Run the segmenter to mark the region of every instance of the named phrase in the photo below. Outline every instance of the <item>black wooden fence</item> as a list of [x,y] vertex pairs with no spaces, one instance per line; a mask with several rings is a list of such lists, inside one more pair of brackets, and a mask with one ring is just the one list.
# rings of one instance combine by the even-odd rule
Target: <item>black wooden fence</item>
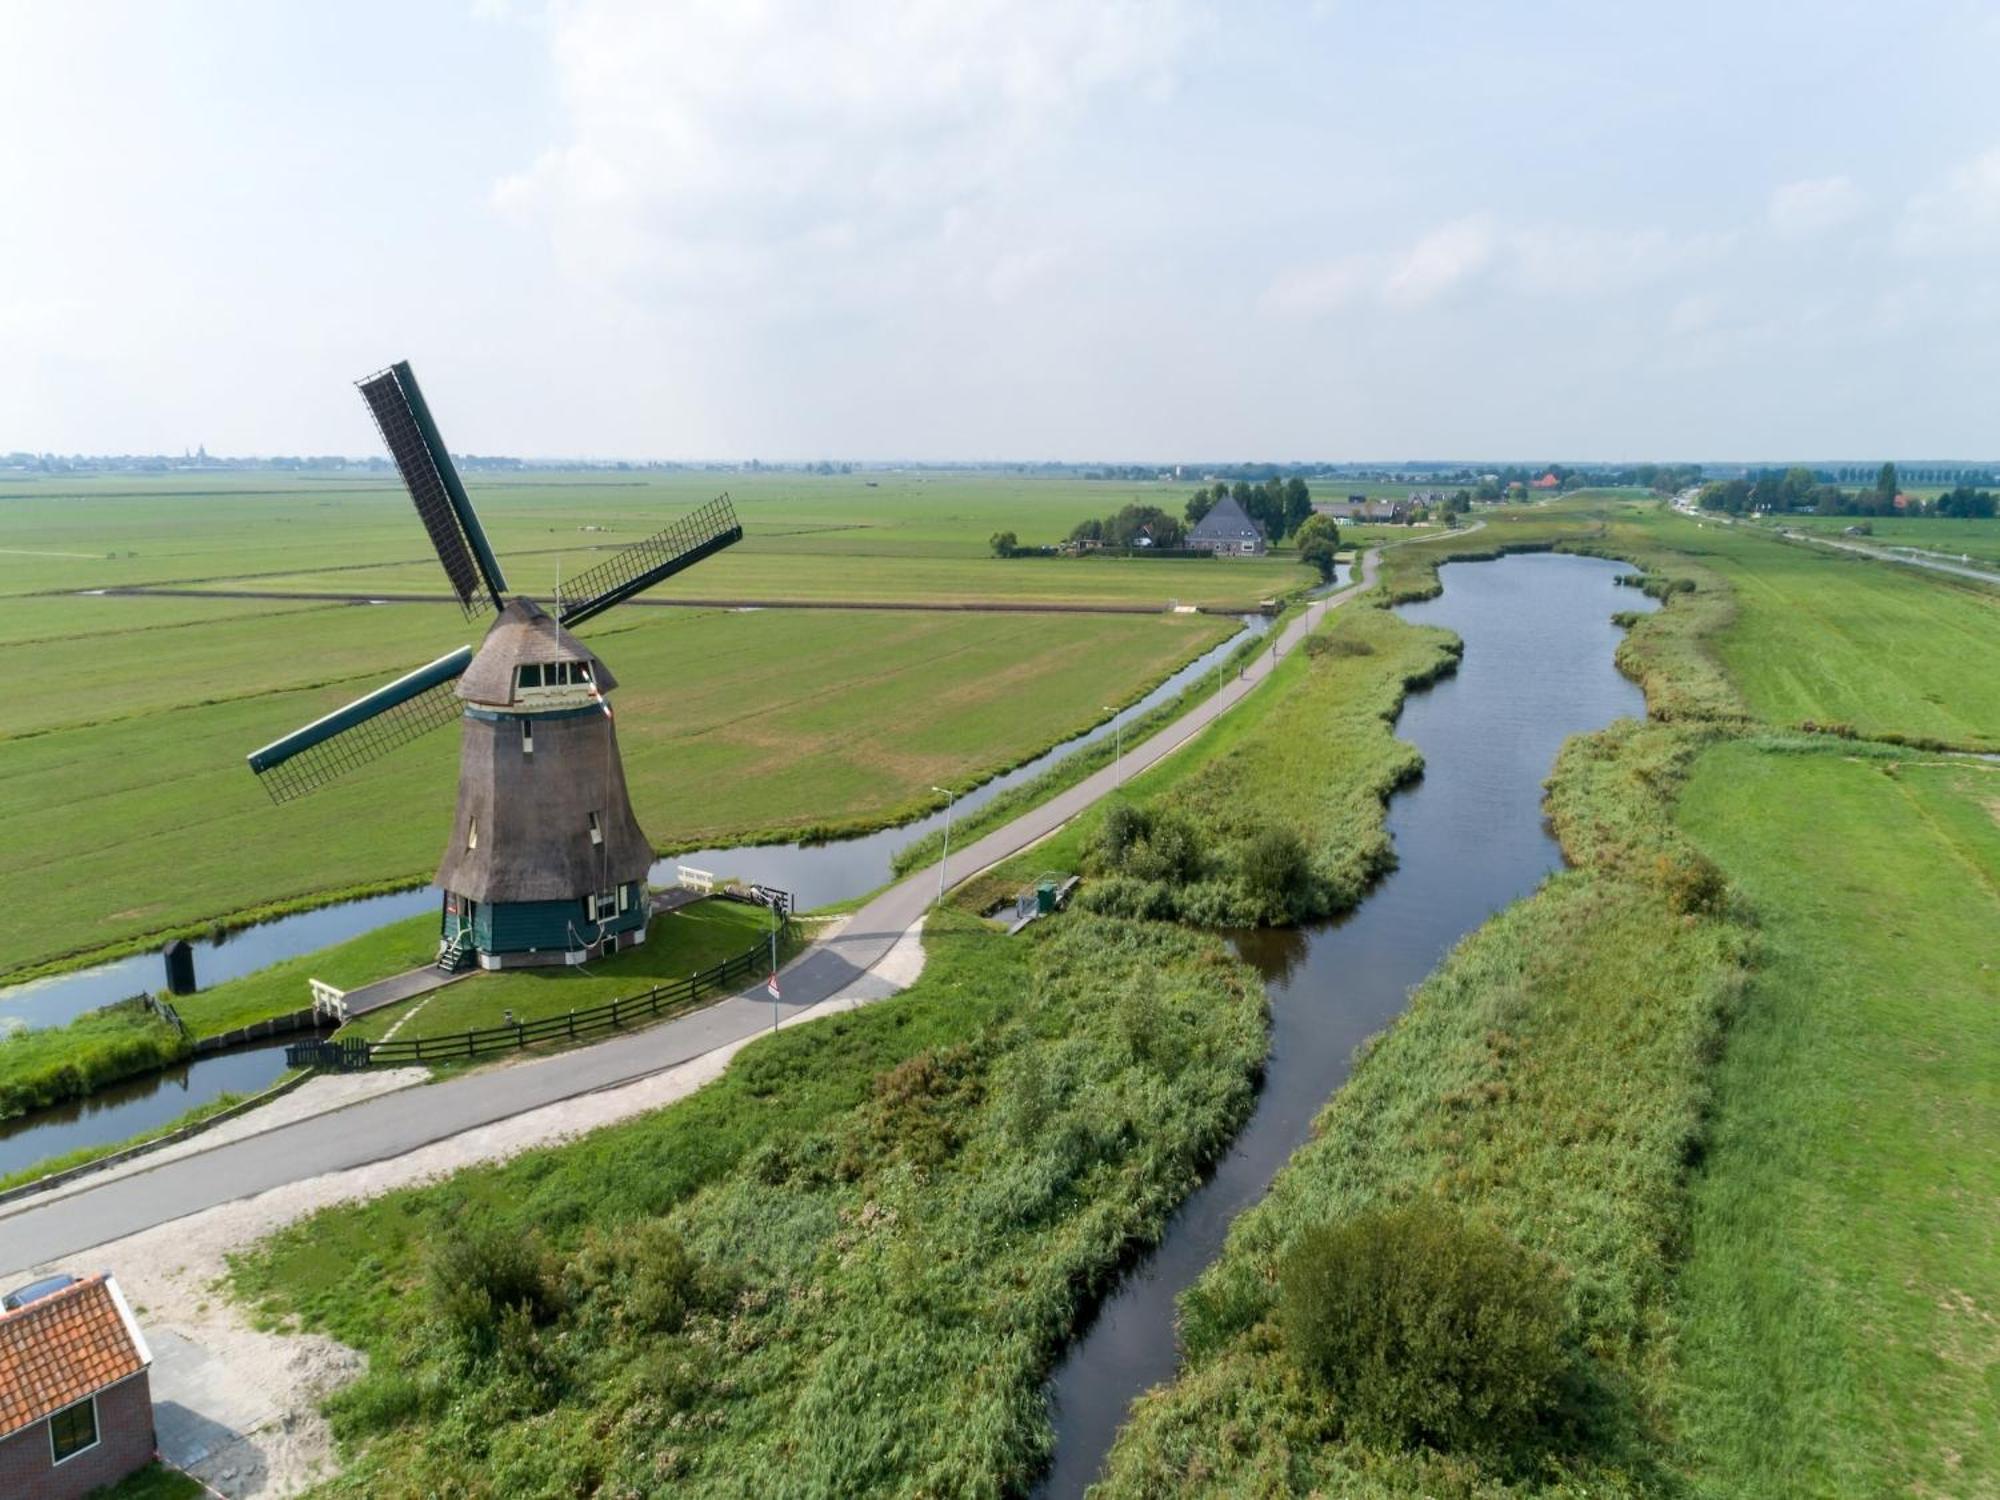
[[[286,1048],[286,1066],[350,1070],[368,1067],[461,1061],[549,1042],[567,1042],[624,1029],[630,1023],[668,1017],[693,1009],[702,996],[734,988],[752,976],[769,972],[772,945],[768,937],[752,949],[693,975],[585,1010],[460,1033],[376,1042],[358,1038],[339,1038],[298,1043]],[[779,928],[780,943],[790,933],[788,915]]]

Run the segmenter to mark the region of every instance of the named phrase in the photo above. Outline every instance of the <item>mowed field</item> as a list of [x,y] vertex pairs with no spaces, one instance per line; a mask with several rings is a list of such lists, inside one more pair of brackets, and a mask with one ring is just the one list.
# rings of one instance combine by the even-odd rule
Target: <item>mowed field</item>
[[[996,602],[1165,608],[1171,603],[1244,607],[1312,579],[1285,558],[1227,562],[1086,557],[996,559],[989,537],[1011,529],[1023,545],[1054,544],[1078,522],[1138,501],[1179,513],[1196,485],[919,474],[832,476],[702,473],[592,475],[469,478],[468,487],[513,589],[546,599],[558,584],[726,489],[745,526],[744,542],[655,591],[651,598],[724,601]],[[334,591],[385,596],[440,593],[445,583],[412,508],[392,476],[317,480],[278,475],[182,476],[0,483],[0,597],[57,589],[142,586],[197,590]]]
[[1711,1144],[1694,1185],[1689,1260],[1683,1277],[1685,1448],[1697,1495],[1991,1495],[2000,1490],[2000,1255],[1993,1209],[2000,1200],[2000,1040],[1992,1021],[2000,1006],[2000,765],[1925,755],[1896,758],[1729,743],[1705,754],[1681,802],[1680,821],[1739,884],[1760,919],[1760,962],[1716,1075]]
[[1747,527],[1697,522],[1659,509],[1620,508],[1612,514],[1606,542],[1638,549],[1663,546],[1719,574],[1730,595],[1734,616],[1712,646],[1752,713],[1776,725],[1847,725],[1863,736],[1898,734],[1976,750],[2000,750],[2000,650],[2000,589],[1786,542]]
[[[329,603],[192,598],[36,596],[32,590],[243,574],[286,560],[264,531],[296,527],[303,556],[332,556],[337,535],[380,558],[417,556],[427,544],[406,500],[383,492],[357,496],[298,483],[287,496],[0,499],[0,632],[0,670],[46,688],[0,697],[0,892],[11,918],[0,931],[0,974],[211,920],[429,874],[451,817],[457,745],[448,729],[307,800],[275,809],[242,763],[247,751],[484,632],[450,605]],[[671,848],[893,822],[931,803],[930,785],[970,785],[1086,727],[1234,629],[1225,619],[1162,613],[994,613],[917,611],[654,609],[619,609],[583,629],[620,678],[617,725],[637,813],[657,846]],[[953,546],[966,566],[990,568],[909,502],[896,514],[931,540],[884,566],[916,592]],[[865,566],[791,562],[787,577],[867,589]],[[681,514],[680,496],[623,501],[634,535]],[[96,539],[97,557],[50,557]],[[1289,579],[1296,569],[1273,563],[1258,575]]]

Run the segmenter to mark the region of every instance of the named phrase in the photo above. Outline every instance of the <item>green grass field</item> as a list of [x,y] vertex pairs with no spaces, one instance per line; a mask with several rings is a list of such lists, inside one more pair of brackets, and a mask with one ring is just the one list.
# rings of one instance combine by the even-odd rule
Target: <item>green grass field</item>
[[1695,1185],[1683,1303],[1683,1459],[1699,1496],[1991,1495],[2000,1490],[2000,1245],[1994,1234],[2000,1191],[2000,962],[2000,766],[1934,757],[1795,753],[1740,742],[1714,748],[1699,762],[1680,809],[1684,826],[1734,877],[1760,918],[1760,963],[1716,1077],[1713,1135]]
[[[424,879],[434,867],[452,808],[457,747],[447,729],[302,802],[274,808],[242,762],[248,751],[477,634],[448,606],[331,607],[190,622],[150,630],[0,647],[0,664],[59,663],[62,692],[9,698],[0,712],[0,894],[13,914],[0,941],[0,973],[210,920],[389,881]],[[618,673],[617,726],[636,812],[656,846],[670,848],[894,822],[931,805],[930,785],[972,785],[1081,730],[1225,635],[1229,624],[1197,616],[633,610],[619,612],[585,632]],[[104,611],[153,600],[38,601],[82,611],[101,629]]]
[[[657,598],[1107,604],[1164,608],[1169,601],[1244,606],[1310,581],[1310,573],[1287,560],[995,559],[988,543],[995,531],[1014,530],[1024,545],[1053,544],[1080,521],[1140,500],[1178,513],[1196,486],[916,473],[842,477],[675,472],[661,475],[475,476],[468,485],[513,589],[547,599],[557,584],[726,489],[746,528],[744,542],[655,591]],[[278,475],[124,477],[30,484],[0,480],[0,596],[118,586],[331,590],[386,595],[441,592],[444,580],[409,502],[390,477],[301,479]]]
[[2000,518],[1978,519],[1786,515],[1767,518],[1759,524],[1839,538],[1848,527],[1866,524],[1871,533],[1855,540],[1876,547],[1910,547],[2000,567]]
[[1976,749],[2000,749],[2000,673],[1982,667],[2000,657],[2000,591],[1777,540],[1752,529],[1706,524],[1655,512],[1642,522],[1646,534],[1720,574],[1733,596],[1737,618],[1717,639],[1716,651],[1754,712],[1776,725],[1846,724],[1867,737],[1895,733]]

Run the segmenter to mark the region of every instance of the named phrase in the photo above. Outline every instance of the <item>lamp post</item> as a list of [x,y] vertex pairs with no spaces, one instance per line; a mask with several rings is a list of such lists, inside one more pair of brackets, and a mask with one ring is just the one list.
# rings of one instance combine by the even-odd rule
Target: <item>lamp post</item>
[[939,886],[935,905],[941,904],[945,893],[946,885],[946,868],[948,864],[952,808],[955,802],[955,791],[933,785],[930,790],[947,796],[946,821],[944,832],[944,850],[939,866]]
[[[1122,784],[1122,718],[1114,718],[1114,784]],[[1104,705],[1102,711],[1117,713],[1110,706]]]

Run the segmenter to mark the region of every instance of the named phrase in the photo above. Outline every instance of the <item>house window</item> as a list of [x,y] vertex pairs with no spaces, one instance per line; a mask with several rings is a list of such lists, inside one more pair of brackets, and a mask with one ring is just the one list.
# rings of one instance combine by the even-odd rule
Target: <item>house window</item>
[[589,814],[589,828],[591,841],[594,846],[599,846],[604,842],[598,813],[592,810]]
[[476,816],[469,818],[466,848],[472,850],[478,848],[478,833]]
[[524,755],[532,755],[534,748],[532,721],[524,719],[521,724],[522,740],[522,750]]
[[95,1396],[56,1412],[48,1420],[52,1450],[52,1464],[59,1464],[96,1446],[99,1441]]

